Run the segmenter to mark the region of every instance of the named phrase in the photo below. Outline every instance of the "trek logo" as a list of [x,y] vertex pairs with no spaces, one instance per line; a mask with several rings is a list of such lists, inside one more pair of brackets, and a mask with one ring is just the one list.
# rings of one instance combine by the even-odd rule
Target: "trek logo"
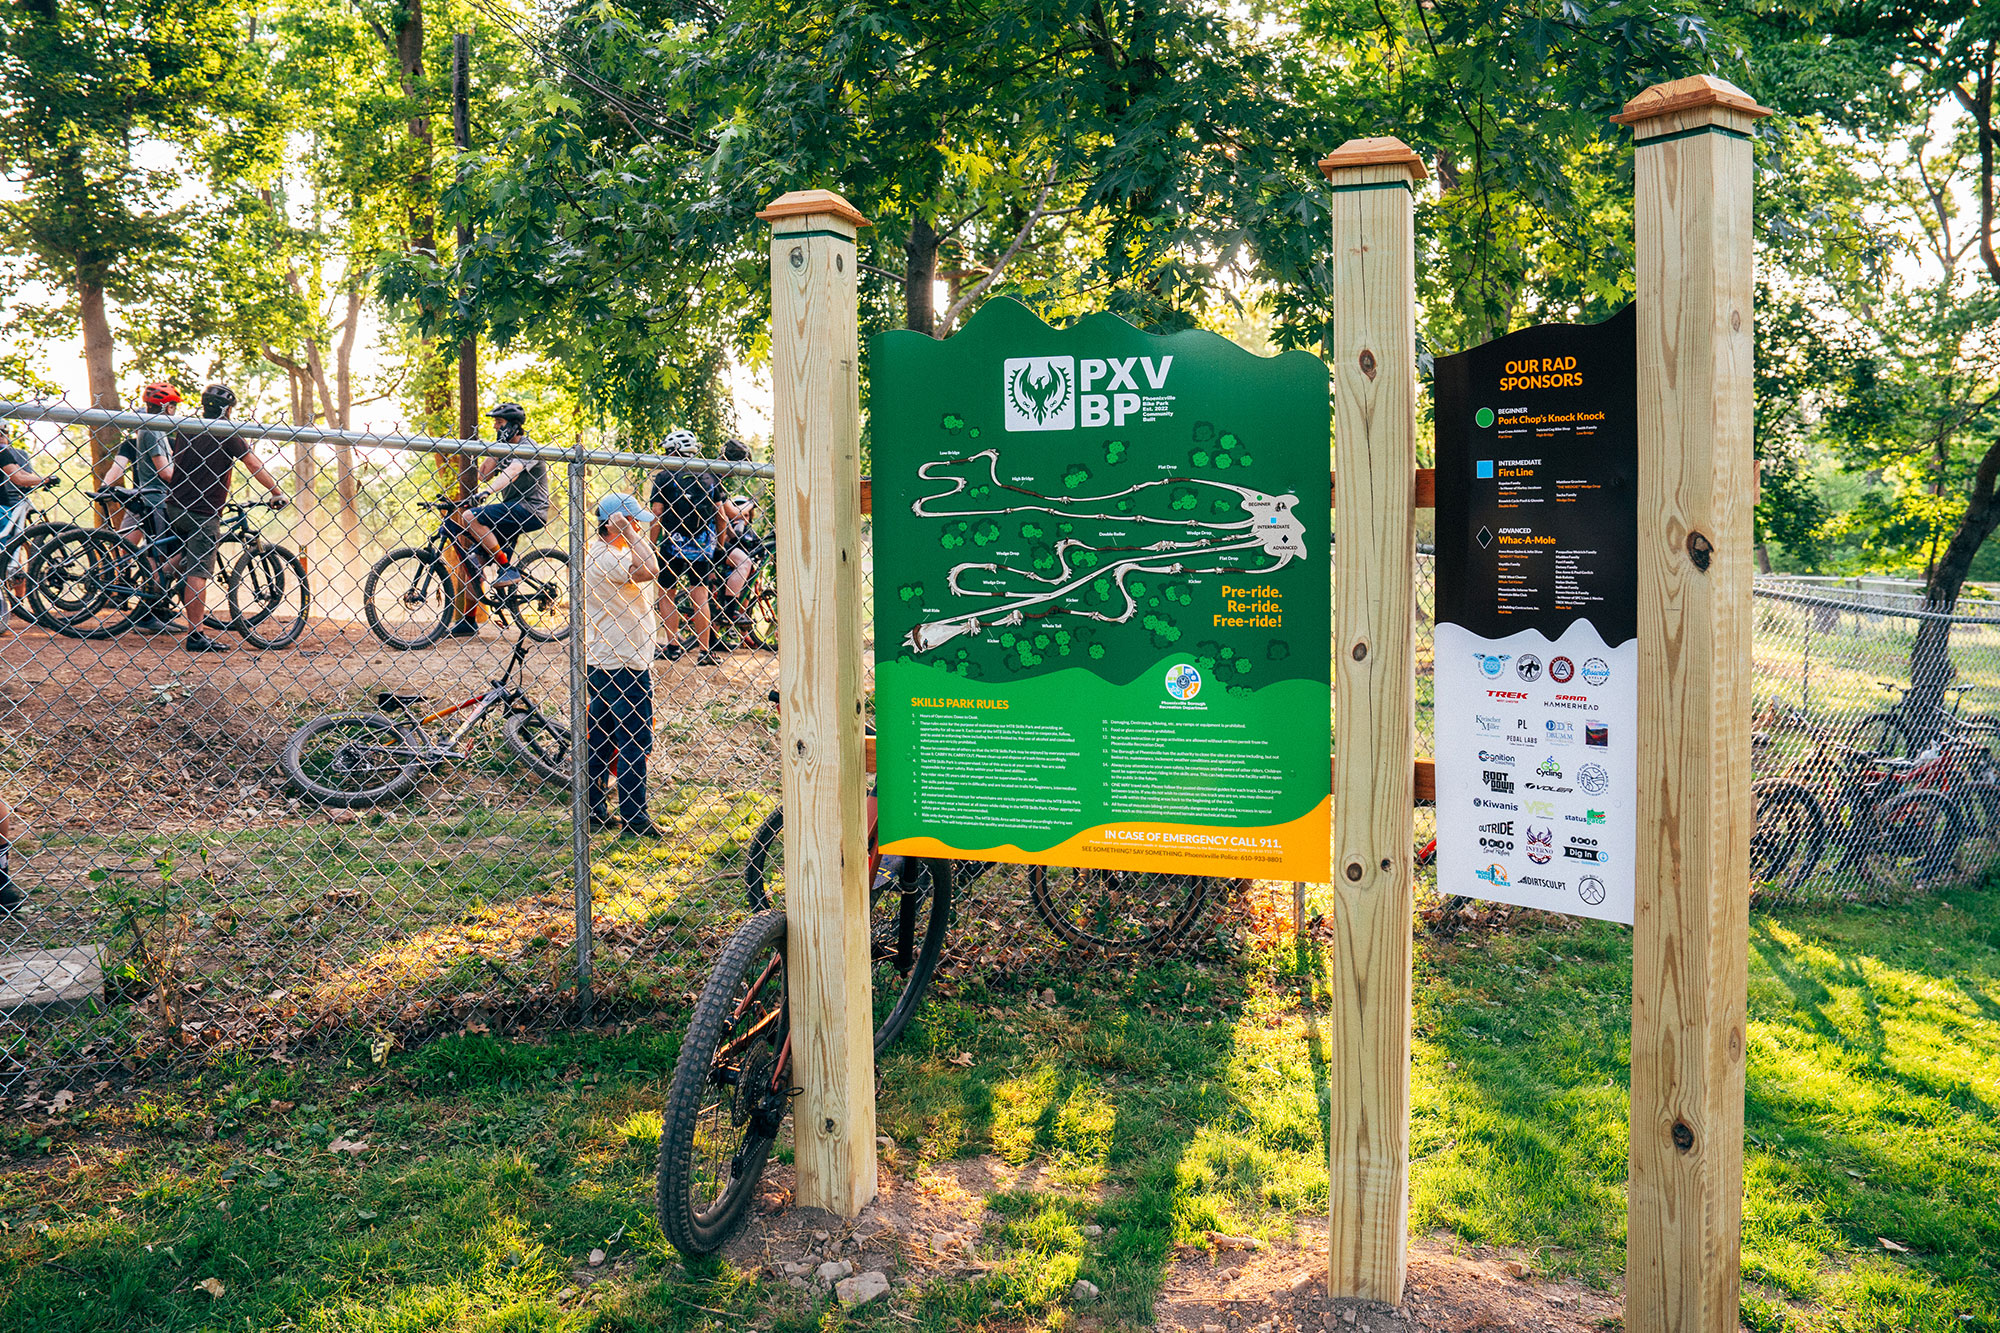
[[1504,887],[1510,883],[1506,868],[1494,862],[1484,869],[1475,871],[1475,876],[1479,879],[1495,886]]
[[1004,427],[1008,432],[1071,430],[1075,428],[1077,403],[1075,361],[1074,357],[1024,357],[1006,359],[1003,364]]
[[1512,794],[1516,789],[1510,775],[1502,771],[1485,770],[1481,775],[1482,780],[1489,789],[1497,794]]
[[1552,818],[1554,814],[1554,808],[1551,802],[1535,800],[1526,802],[1526,813],[1532,816],[1538,816],[1546,818]]
[[1488,690],[1487,695],[1491,698],[1513,700],[1522,700],[1528,697],[1526,692],[1518,692],[1494,690]]
[[1484,824],[1479,827],[1479,831],[1484,834],[1496,834],[1504,836],[1512,836],[1514,829],[1514,821],[1504,821],[1494,823]]
[[1563,771],[1560,765],[1552,755],[1544,759],[1535,771],[1538,775],[1558,779],[1562,778]]

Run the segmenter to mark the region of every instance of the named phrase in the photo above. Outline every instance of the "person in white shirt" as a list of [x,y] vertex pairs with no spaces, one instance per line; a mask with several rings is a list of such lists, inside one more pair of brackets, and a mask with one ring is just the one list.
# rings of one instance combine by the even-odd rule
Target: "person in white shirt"
[[587,763],[593,830],[611,826],[607,792],[616,773],[620,816],[626,835],[660,837],[647,809],[646,771],[652,740],[654,609],[651,588],[659,576],[658,554],[645,531],[656,517],[628,493],[611,493],[597,504],[598,537],[585,556],[584,591],[588,701],[588,740]]

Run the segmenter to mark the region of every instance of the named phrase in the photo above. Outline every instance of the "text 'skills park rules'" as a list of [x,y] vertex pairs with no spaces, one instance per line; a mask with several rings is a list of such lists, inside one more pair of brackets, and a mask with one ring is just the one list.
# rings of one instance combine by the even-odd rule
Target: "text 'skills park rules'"
[[1524,330],[1436,362],[1437,549],[1436,730],[1440,891],[1630,922],[1635,884],[1637,472],[1636,319],[1630,307],[1600,325],[1548,325]]

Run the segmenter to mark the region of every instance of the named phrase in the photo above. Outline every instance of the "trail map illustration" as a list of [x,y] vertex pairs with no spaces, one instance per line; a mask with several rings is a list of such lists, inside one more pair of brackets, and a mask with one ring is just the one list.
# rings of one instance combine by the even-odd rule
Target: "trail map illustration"
[[1327,857],[1331,574],[1327,371],[1307,353],[1262,358],[1204,331],[1151,336],[1105,314],[1057,331],[1013,301],[994,301],[950,341],[885,333],[871,347],[879,791],[884,849],[1094,867],[1323,879]]

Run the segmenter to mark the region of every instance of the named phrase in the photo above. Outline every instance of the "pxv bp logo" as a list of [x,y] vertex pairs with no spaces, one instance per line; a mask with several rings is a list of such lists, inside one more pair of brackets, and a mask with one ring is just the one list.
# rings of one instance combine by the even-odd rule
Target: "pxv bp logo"
[[1003,367],[1004,426],[1008,432],[1074,430],[1076,411],[1075,362],[1074,357],[1024,357],[1005,359]]

